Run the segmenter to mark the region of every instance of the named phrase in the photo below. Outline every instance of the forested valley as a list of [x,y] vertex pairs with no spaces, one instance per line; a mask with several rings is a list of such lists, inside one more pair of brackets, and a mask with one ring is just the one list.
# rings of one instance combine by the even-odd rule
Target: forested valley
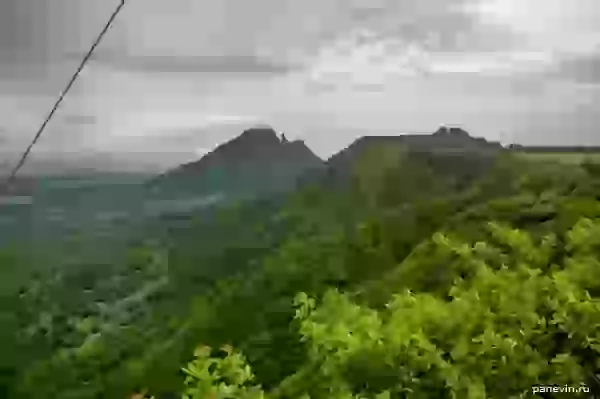
[[[252,161],[221,175],[222,159],[202,167],[207,193],[228,189],[236,192],[235,200],[219,202],[193,212],[146,220],[139,219],[126,228],[119,225],[89,239],[75,234],[35,251],[19,241],[1,247],[0,397],[52,399],[133,398],[329,399],[440,398],[496,399],[548,397],[589,397],[600,390],[600,217],[600,166],[592,160],[565,164],[557,156],[544,159],[486,145],[479,139],[440,132],[430,136],[439,147],[402,140],[361,140],[327,161],[292,179],[293,172]],[[160,189],[164,192],[193,185],[194,168],[186,168],[185,180],[175,177]],[[302,162],[298,143],[273,163]],[[255,196],[244,194],[269,181],[277,181],[277,190],[270,187]],[[238,160],[241,155],[231,145],[222,153]],[[133,193],[119,193],[134,205]],[[280,170],[279,174],[264,175],[264,170]],[[545,392],[555,386],[568,391]]]

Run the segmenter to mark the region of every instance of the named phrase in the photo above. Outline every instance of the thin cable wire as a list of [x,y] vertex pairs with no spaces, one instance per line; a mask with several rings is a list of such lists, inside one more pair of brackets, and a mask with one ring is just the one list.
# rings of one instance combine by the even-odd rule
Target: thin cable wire
[[85,56],[75,73],[70,80],[36,134],[31,142],[12,171],[5,183],[7,188],[13,182],[16,175],[24,164],[32,149],[39,139],[50,121],[68,93],[85,66],[109,29],[118,15],[125,5],[125,0],[121,0],[120,4],[117,7]]

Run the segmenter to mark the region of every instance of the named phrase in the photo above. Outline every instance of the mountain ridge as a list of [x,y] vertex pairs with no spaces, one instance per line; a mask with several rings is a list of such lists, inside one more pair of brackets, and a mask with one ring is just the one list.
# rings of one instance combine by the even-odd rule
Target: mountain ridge
[[[251,180],[260,186],[268,186],[271,179],[273,187],[267,187],[266,192],[273,188],[277,191],[284,191],[321,179],[324,174],[332,177],[347,174],[350,165],[370,147],[374,145],[398,145],[409,149],[414,152],[462,154],[466,151],[492,154],[503,149],[499,142],[490,142],[483,138],[472,137],[467,131],[459,127],[441,127],[432,134],[400,134],[392,136],[362,136],[340,151],[325,160],[320,159],[302,140],[288,141],[283,133],[280,139],[272,126],[264,125],[244,130],[240,135],[222,144],[196,161],[186,163],[172,169],[152,180],[151,185],[179,178],[181,185],[198,186],[202,185],[211,187],[212,193],[219,191],[219,180],[226,179],[236,182],[231,185],[248,186]],[[290,169],[287,173],[283,173],[286,169]]]
[[198,160],[180,165],[153,179],[151,185],[177,178],[185,187],[206,186],[210,194],[223,191],[218,180],[230,180],[229,190],[253,191],[251,185],[255,184],[260,192],[284,191],[321,180],[327,176],[327,180],[343,179],[347,177],[353,163],[372,146],[400,146],[415,154],[435,159],[448,167],[456,163],[464,163],[466,158],[477,163],[477,167],[488,163],[500,152],[525,150],[540,151],[568,151],[571,147],[532,147],[516,145],[505,147],[499,142],[489,141],[482,137],[475,137],[461,127],[451,127],[441,126],[435,132],[428,134],[414,134],[408,133],[385,136],[362,136],[338,152],[324,160],[318,157],[302,140],[288,141],[283,133],[280,138],[275,130],[267,124],[244,130],[240,135],[222,144]]

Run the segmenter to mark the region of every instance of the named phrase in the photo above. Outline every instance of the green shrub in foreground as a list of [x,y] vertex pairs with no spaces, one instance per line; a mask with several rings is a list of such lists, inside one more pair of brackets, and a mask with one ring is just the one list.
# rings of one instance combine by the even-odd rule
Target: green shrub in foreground
[[[489,226],[496,238],[494,245],[482,242],[470,244],[450,240],[438,234],[434,245],[454,254],[453,279],[446,295],[439,292],[414,292],[407,287],[395,294],[384,310],[377,311],[355,303],[346,295],[335,290],[327,292],[320,300],[301,293],[296,297],[296,318],[302,338],[308,344],[308,360],[295,374],[285,379],[279,387],[269,392],[262,392],[258,382],[249,383],[252,375],[250,367],[239,354],[231,354],[216,362],[217,368],[206,368],[206,358],[197,359],[187,367],[186,392],[189,398],[210,397],[189,395],[202,387],[215,390],[223,398],[369,398],[396,397],[419,398],[498,398],[535,397],[531,387],[539,385],[583,386],[590,374],[600,369],[600,302],[589,294],[600,289],[599,266],[600,220],[581,219],[568,233],[565,244],[567,255],[561,264],[551,265],[544,264],[554,250],[551,236],[538,244],[528,233],[493,224]],[[429,253],[424,253],[409,260],[416,263],[428,260]],[[491,253],[499,255],[503,262],[490,262]],[[586,385],[579,395],[585,395]]]

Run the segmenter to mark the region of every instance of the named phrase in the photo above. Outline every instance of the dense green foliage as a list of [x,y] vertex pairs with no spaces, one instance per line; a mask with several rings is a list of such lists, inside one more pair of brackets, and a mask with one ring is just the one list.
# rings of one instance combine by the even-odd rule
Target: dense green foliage
[[600,373],[600,273],[600,175],[596,167],[535,162],[503,155],[494,160],[474,155],[460,157],[375,147],[356,162],[345,184],[315,183],[286,197],[232,205],[156,240],[133,243],[119,262],[52,261],[48,267],[32,268],[21,254],[2,254],[3,279],[2,318],[2,379],[7,396],[41,398],[118,398],[144,391],[148,396],[198,398],[489,398],[534,397],[533,386],[555,385],[595,389],[593,375]]
[[[555,236],[550,235],[537,242],[527,233],[491,223],[487,228],[494,240],[494,245],[481,241],[472,244],[450,239],[438,232],[427,249],[412,256],[399,268],[417,265],[429,269],[433,258],[440,262],[444,257],[455,279],[434,291],[401,289],[391,297],[385,308],[378,311],[355,303],[346,295],[335,290],[326,292],[322,299],[312,298],[301,292],[295,299],[297,324],[302,341],[307,343],[307,358],[304,364],[264,397],[309,397],[314,398],[395,397],[402,395],[418,398],[440,397],[503,398],[527,395],[533,386],[562,385],[579,386],[597,366],[600,349],[600,304],[588,294],[599,289],[600,279],[592,278],[600,264],[597,257],[600,246],[600,220],[581,219],[567,234],[566,248],[570,252],[560,265],[549,265],[557,249]],[[259,397],[258,388],[244,386],[253,376],[249,367],[239,354],[230,354],[223,361],[199,356],[185,370],[190,376],[186,382],[187,392],[193,397],[209,397],[209,392],[227,393],[233,397]],[[199,372],[210,360],[221,364],[215,373]],[[221,372],[227,366],[227,375]]]

